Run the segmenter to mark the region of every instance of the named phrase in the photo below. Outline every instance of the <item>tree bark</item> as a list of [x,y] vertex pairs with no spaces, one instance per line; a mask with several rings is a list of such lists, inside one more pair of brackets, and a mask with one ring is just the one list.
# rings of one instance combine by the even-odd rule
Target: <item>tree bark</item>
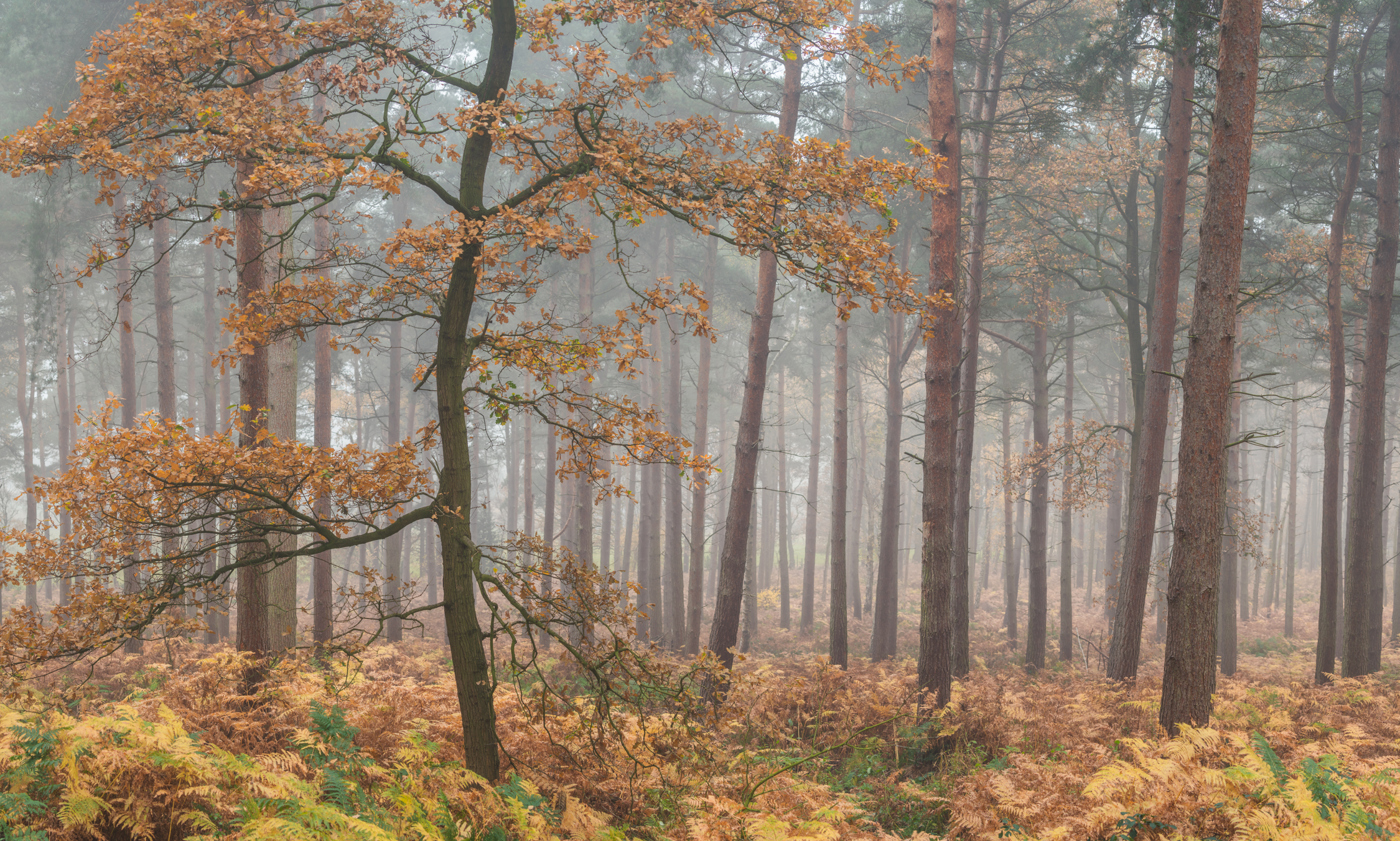
[[1159,721],[1173,735],[1180,723],[1203,725],[1209,719],[1215,683],[1215,619],[1223,517],[1222,499],[1240,264],[1258,78],[1258,59],[1262,6],[1260,0],[1223,0],[1216,98],[1204,211],[1200,228],[1200,250],[1187,359],[1184,370],[1177,514],[1168,592],[1168,627]]
[[1011,440],[1010,399],[1004,396],[1002,402],[1002,451],[1004,546],[1004,620],[1008,641],[1014,644],[1018,637],[1018,629],[1019,537],[1013,519],[1014,499],[1016,495],[1015,484],[1011,477]]
[[957,94],[954,69],[957,34],[957,0],[935,0],[933,5],[928,88],[930,130],[934,152],[945,160],[947,189],[932,200],[929,293],[946,304],[926,313],[923,326],[928,337],[925,376],[926,391],[923,476],[920,647],[918,663],[918,687],[933,693],[936,706],[947,705],[951,690],[953,633],[952,603],[956,472],[955,433],[957,422],[955,400],[956,376],[960,361],[958,312],[952,306],[958,291],[961,151]]
[[[698,654],[703,612],[704,559],[706,502],[708,487],[708,477],[703,472],[697,476],[693,487],[691,509],[689,589],[685,653],[692,656]],[[707,455],[711,355],[713,340],[702,336],[698,353],[695,420],[693,436],[693,456],[697,461]],[[717,239],[711,237],[706,240],[705,256],[701,276],[702,293],[708,303],[713,293],[715,266],[717,258]]]
[[[1386,52],[1386,66],[1379,125],[1377,175],[1377,230],[1368,303],[1355,461],[1356,473],[1352,504],[1356,509],[1354,537],[1350,541],[1345,600],[1346,634],[1343,649],[1342,675],[1352,678],[1379,669],[1380,602],[1375,588],[1383,563],[1380,550],[1384,492],[1386,372],[1397,254],[1400,243],[1400,22],[1400,4],[1391,1]],[[1373,636],[1377,644],[1374,658],[1369,655]]]
[[1074,429],[1073,403],[1074,391],[1074,341],[1075,321],[1072,309],[1068,312],[1065,359],[1064,409],[1065,413],[1065,439],[1067,446],[1062,487],[1061,524],[1059,624],[1059,660],[1068,661],[1073,658],[1073,580],[1072,576],[1074,469],[1073,451]]
[[[1239,552],[1239,535],[1243,502],[1240,479],[1240,446],[1233,446],[1228,449],[1223,501],[1225,530],[1223,537],[1223,557],[1220,570],[1220,590],[1217,621],[1217,654],[1220,672],[1230,677],[1237,671],[1238,640]],[[1230,422],[1231,438],[1238,440],[1242,425],[1242,409],[1240,395],[1236,393],[1230,397]],[[1237,345],[1233,375],[1238,376],[1239,357]]]
[[[237,649],[260,656],[271,650],[272,640],[268,617],[269,594],[266,565],[242,563],[237,572]],[[269,348],[264,343],[256,343],[239,364],[240,405],[239,438],[241,446],[251,448],[262,446],[258,433],[266,429],[266,410],[269,404]],[[265,290],[263,210],[253,205],[238,211],[236,241],[239,307],[248,310]],[[256,201],[250,182],[256,167],[252,161],[242,160],[235,166],[239,190],[250,201]],[[237,546],[239,562],[266,552],[266,543],[262,539],[242,538]]]
[[[762,416],[777,273],[777,256],[768,250],[760,254],[755,306],[751,320],[747,359],[747,367],[738,427],[732,483],[729,495],[725,540],[721,555],[715,612],[708,646],[726,669],[732,667],[743,589],[745,559],[751,522],[762,422]],[[784,57],[784,79],[778,135],[789,143],[795,135],[801,88],[802,59],[798,50],[788,50]]]
[[[329,325],[321,325],[313,332],[314,352],[313,446],[326,450],[331,447],[332,377],[331,333]],[[333,635],[333,614],[334,606],[332,552],[326,551],[314,556],[312,564],[313,640],[318,646],[327,646]],[[330,238],[329,221],[323,216],[318,216],[313,223],[314,244],[317,264],[324,266],[330,259]],[[329,496],[324,495],[316,500],[317,517],[329,518],[332,514]]]
[[785,370],[779,370],[776,413],[777,429],[776,455],[777,463],[777,525],[779,554],[778,558],[780,610],[779,627],[786,630],[791,628],[791,598],[790,575],[791,556],[790,535],[790,515],[788,485],[788,467],[786,447],[785,398]]
[[[297,437],[296,420],[298,385],[298,342],[294,336],[287,336],[275,342],[269,350],[267,429],[281,441],[293,442]],[[289,558],[269,567],[267,571],[269,643],[271,651],[280,652],[295,649],[298,622],[297,599],[297,580],[298,558]],[[277,549],[289,550],[296,545],[297,539],[295,535],[279,534],[269,540]]]
[[961,364],[958,375],[959,412],[956,436],[957,454],[954,547],[953,626],[952,672],[956,676],[967,675],[970,665],[967,587],[958,585],[959,577],[966,583],[970,540],[969,530],[980,340],[980,313],[988,221],[990,162],[990,149],[997,109],[1012,10],[1009,2],[1001,1],[994,10],[990,6],[985,10],[981,49],[982,56],[972,121],[978,125],[973,168],[974,190],[962,330]]
[[1145,377],[1141,426],[1129,490],[1127,519],[1117,601],[1122,608],[1115,614],[1107,663],[1107,677],[1120,680],[1136,677],[1140,656],[1143,615],[1152,559],[1158,497],[1166,448],[1166,422],[1172,379],[1173,355],[1184,236],[1186,199],[1191,149],[1192,99],[1195,78],[1194,41],[1183,29],[1176,30],[1178,42],[1173,51],[1164,160],[1160,247],[1152,304],[1147,367]]
[[1033,672],[1044,667],[1047,641],[1047,622],[1048,604],[1047,581],[1049,485],[1049,466],[1047,462],[1049,446],[1048,328],[1048,303],[1043,293],[1039,298],[1033,328],[1032,368],[1033,378],[1033,399],[1032,414],[1034,441],[1032,464],[1029,545],[1028,558],[1028,601],[1026,662],[1027,670]]
[[898,547],[900,508],[900,450],[904,403],[902,376],[904,361],[904,316],[891,306],[888,311],[884,457],[877,574],[870,659],[876,662],[894,657],[897,636],[898,598]]
[[847,611],[847,528],[849,512],[847,499],[849,454],[848,449],[849,423],[849,366],[848,362],[849,324],[845,318],[837,316],[835,335],[833,413],[832,507],[831,524],[832,529],[829,568],[831,587],[829,626],[829,655],[831,664],[844,668],[848,665]]
[[[1298,452],[1298,407],[1297,382],[1292,386],[1292,395],[1289,406],[1290,428],[1289,462],[1288,516],[1285,555],[1286,571],[1284,636],[1291,639],[1294,634],[1294,602],[1297,552],[1296,545]],[[1400,616],[1400,611],[1397,611],[1396,616]]]
[[1351,109],[1344,107],[1335,95],[1334,82],[1342,6],[1334,9],[1328,36],[1327,62],[1323,75],[1325,100],[1335,117],[1345,121],[1348,141],[1342,185],[1335,201],[1329,229],[1326,305],[1329,353],[1329,399],[1323,435],[1324,464],[1320,540],[1320,567],[1319,620],[1314,679],[1319,684],[1327,682],[1336,665],[1338,628],[1341,616],[1338,606],[1341,596],[1339,577],[1340,571],[1342,464],[1342,425],[1346,399],[1345,332],[1341,305],[1342,265],[1347,219],[1359,176],[1363,126],[1362,76],[1369,39],[1379,19],[1379,14],[1363,37],[1354,70]]
[[809,467],[809,473],[806,491],[806,509],[802,600],[799,627],[800,634],[807,635],[811,633],[813,623],[817,533],[817,512],[820,463],[821,425],[821,372],[819,346],[814,342],[812,350],[812,398]]

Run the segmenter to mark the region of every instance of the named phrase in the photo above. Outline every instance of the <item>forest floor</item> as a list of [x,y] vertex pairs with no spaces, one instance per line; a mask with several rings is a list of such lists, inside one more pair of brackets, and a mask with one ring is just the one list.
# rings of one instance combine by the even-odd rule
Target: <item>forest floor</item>
[[[1029,676],[999,627],[1000,604],[989,597],[976,614],[973,669],[943,711],[920,705],[914,677],[915,604],[905,604],[899,659],[875,665],[861,658],[845,673],[824,663],[825,627],[806,637],[783,630],[765,613],[758,650],[742,661],[732,691],[720,709],[638,696],[608,705],[593,697],[550,698],[526,683],[499,686],[496,713],[506,759],[501,779],[491,786],[463,770],[459,716],[445,649],[432,639],[376,646],[321,668],[295,657],[279,663],[256,694],[242,694],[243,661],[225,647],[148,644],[145,656],[115,656],[94,664],[87,681],[50,678],[0,712],[0,839],[473,839],[477,841],[688,839],[1064,838],[1069,839],[1387,838],[1400,831],[1400,653],[1388,647],[1383,672],[1373,678],[1312,685],[1312,643],[1283,639],[1280,615],[1241,624],[1241,669],[1220,680],[1212,726],[1167,740],[1157,725],[1161,649],[1150,646],[1143,677],[1129,687],[1105,682],[1094,642],[1105,630],[1100,608],[1085,610],[1076,658]],[[866,650],[869,618],[852,624],[852,651]],[[1316,610],[1302,606],[1297,627],[1314,628]]]

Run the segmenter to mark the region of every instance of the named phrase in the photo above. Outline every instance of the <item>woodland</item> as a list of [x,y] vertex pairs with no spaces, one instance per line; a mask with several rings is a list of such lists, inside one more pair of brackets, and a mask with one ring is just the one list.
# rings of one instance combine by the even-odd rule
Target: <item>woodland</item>
[[1390,339],[1400,242],[1400,0],[103,0],[0,0],[0,373],[0,599],[0,839],[421,839],[425,841],[882,841],[886,839],[1388,839],[1400,831],[1400,511]]

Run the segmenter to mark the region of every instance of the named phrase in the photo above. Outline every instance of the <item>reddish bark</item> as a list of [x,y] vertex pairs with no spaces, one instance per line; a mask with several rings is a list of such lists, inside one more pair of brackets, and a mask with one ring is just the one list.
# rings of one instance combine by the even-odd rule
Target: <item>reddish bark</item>
[[1262,0],[1223,0],[1216,101],[1200,239],[1200,253],[1187,358],[1182,381],[1183,395],[1175,536],[1168,588],[1168,624],[1160,718],[1162,725],[1173,735],[1181,723],[1202,725],[1209,719],[1215,683],[1215,620],[1223,518],[1225,455],[1245,204],[1248,190],[1258,73]]
[[958,291],[961,149],[954,63],[957,35],[957,0],[936,0],[933,4],[928,87],[930,130],[934,152],[946,160],[947,189],[932,200],[929,291],[937,303],[933,311],[925,313],[924,326],[928,338],[925,377],[926,393],[923,466],[921,618],[918,686],[933,693],[935,705],[945,706],[951,693],[952,606],[956,459],[955,448],[956,411],[955,400],[956,376],[960,360],[958,311],[952,306]]

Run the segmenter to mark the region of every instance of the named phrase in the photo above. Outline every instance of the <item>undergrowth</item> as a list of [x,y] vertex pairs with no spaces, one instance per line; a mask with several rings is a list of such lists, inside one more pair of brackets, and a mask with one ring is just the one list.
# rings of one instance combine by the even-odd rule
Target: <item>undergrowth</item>
[[608,710],[609,727],[600,727],[594,698],[563,700],[507,684],[497,689],[497,705],[505,769],[502,779],[487,782],[464,770],[456,697],[442,648],[423,642],[377,647],[321,670],[295,658],[278,664],[255,695],[242,694],[243,661],[232,652],[185,650],[155,658],[112,658],[81,684],[37,686],[28,706],[0,709],[0,841],[91,839],[441,839],[448,841],[623,841],[627,839],[817,839],[952,838],[1129,841],[1156,839],[1388,839],[1400,831],[1400,693],[1386,679],[1342,680],[1321,688],[1296,677],[1309,653],[1265,639],[1237,677],[1221,680],[1212,726],[1165,738],[1156,724],[1159,687],[1150,675],[1131,687],[1102,681],[1080,665],[1029,675],[1002,662],[1015,652],[983,644],[970,678],[956,683],[952,704],[939,712],[922,703],[910,660],[833,669],[815,656],[763,654],[743,661],[724,707],[650,702]]

